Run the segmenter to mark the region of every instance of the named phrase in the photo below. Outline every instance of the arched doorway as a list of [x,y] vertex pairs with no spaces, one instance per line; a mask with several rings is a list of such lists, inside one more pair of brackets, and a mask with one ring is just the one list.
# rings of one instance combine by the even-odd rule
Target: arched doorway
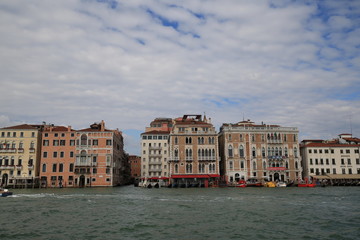
[[4,174],[2,178],[1,186],[6,187],[8,183],[8,174]]
[[274,181],[279,181],[280,179],[279,173],[275,173],[274,176]]
[[85,187],[85,176],[83,175],[81,175],[79,179],[79,187]]

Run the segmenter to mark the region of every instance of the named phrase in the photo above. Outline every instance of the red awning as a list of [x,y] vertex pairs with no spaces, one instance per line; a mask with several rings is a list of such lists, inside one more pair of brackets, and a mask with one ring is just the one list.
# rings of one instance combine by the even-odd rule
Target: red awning
[[148,180],[159,180],[159,179],[163,180],[170,179],[167,177],[150,177],[152,178],[148,178]]
[[215,177],[213,178],[220,177],[220,175],[218,174],[209,174],[209,177]]
[[186,174],[188,175],[171,175],[171,178],[209,178],[209,175],[206,174],[202,175],[190,174]]

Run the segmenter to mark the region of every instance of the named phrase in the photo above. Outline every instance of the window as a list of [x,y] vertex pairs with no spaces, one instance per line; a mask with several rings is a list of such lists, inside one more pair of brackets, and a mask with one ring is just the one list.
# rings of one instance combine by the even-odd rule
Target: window
[[47,152],[43,152],[43,158],[47,158],[48,155]]
[[66,144],[66,140],[60,140],[60,146],[65,146]]
[[228,148],[228,155],[229,157],[233,157],[233,150],[231,145],[229,145]]
[[110,168],[106,168],[106,174],[110,174],[111,173],[111,169]]
[[244,149],[242,145],[241,145],[239,149],[239,153],[240,157],[244,157]]
[[32,137],[35,137],[35,132],[32,132]]
[[242,170],[243,168],[244,170],[245,163],[244,165],[244,161],[241,161],[240,165]]
[[53,152],[53,158],[57,158],[57,152]]
[[332,164],[335,165],[336,164],[335,159],[332,159]]
[[42,172],[46,172],[46,164],[42,164]]
[[87,138],[86,134],[81,135],[81,136],[80,140],[81,138],[80,145],[85,146],[87,145]]
[[97,172],[97,168],[93,168],[93,174],[96,174]]
[[341,159],[341,165],[344,165],[345,163],[344,159]]
[[53,146],[58,146],[59,144],[59,140],[53,140]]
[[336,169],[334,167],[333,171],[333,174],[336,174]]
[[313,165],[313,161],[311,157],[310,160],[310,165]]
[[98,140],[96,139],[93,140],[93,145],[96,146],[98,146]]
[[71,151],[70,153],[70,157],[74,157],[74,152]]
[[64,152],[60,152],[60,158],[64,158]]
[[229,163],[229,167],[232,171],[233,167],[233,162],[231,160]]
[[346,153],[349,154],[350,154],[350,149],[346,149]]
[[63,164],[61,162],[59,165],[59,172],[63,172],[64,168],[63,170]]
[[254,146],[252,149],[252,155],[255,159],[256,155],[256,150]]
[[43,140],[43,146],[49,146],[49,140]]
[[75,164],[71,163],[69,165],[69,172],[73,172],[74,170],[74,165]]
[[75,144],[75,140],[70,140],[70,146],[74,146]]
[[175,137],[174,142],[174,144],[178,144],[178,139],[179,138]]
[[56,172],[57,170],[57,164],[53,164],[52,171],[52,172]]
[[347,159],[348,166],[349,165],[351,165],[351,159]]
[[113,140],[110,139],[106,140],[106,144],[107,146],[111,146],[112,145],[112,141]]

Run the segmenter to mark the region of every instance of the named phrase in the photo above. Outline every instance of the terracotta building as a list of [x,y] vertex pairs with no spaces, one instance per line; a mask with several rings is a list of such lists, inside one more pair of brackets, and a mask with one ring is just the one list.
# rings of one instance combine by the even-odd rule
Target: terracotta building
[[217,135],[215,128],[211,123],[212,122],[201,115],[185,115],[181,118],[174,119],[174,124],[170,133],[170,155],[169,159],[170,165],[170,175],[172,186],[187,187],[192,186],[196,187],[201,186],[207,187],[213,185],[217,185],[220,177],[219,164],[218,142]]
[[2,128],[0,130],[0,186],[23,187],[31,187],[38,186],[39,182],[38,180],[40,161],[40,148],[41,136],[40,132],[43,126],[39,125],[32,125],[25,124]]
[[298,129],[295,127],[282,127],[278,125],[267,125],[263,123],[259,125],[248,120],[232,124],[226,123],[221,126],[219,136],[219,144],[221,159],[222,161],[221,172],[228,184],[239,182],[239,180],[250,180],[262,181],[266,180],[273,181],[282,181],[284,182],[300,180],[302,172],[300,152],[298,140]]
[[112,130],[106,129],[104,121],[100,123],[95,123],[90,126],[90,128],[83,129],[76,132],[76,152],[75,154],[76,158],[74,166],[75,175],[74,184],[79,187],[90,186],[115,186],[124,184],[129,181],[130,173],[126,172],[129,170],[127,156],[124,151],[123,146],[123,138],[122,133],[118,130]]
[[128,161],[130,165],[131,173],[131,178],[133,181],[141,178],[141,157],[139,156],[133,155],[129,155],[128,157]]
[[42,136],[41,161],[40,171],[41,187],[71,187],[75,186],[74,181],[75,177],[74,170],[75,159],[76,143],[76,132],[71,127],[57,126],[48,126],[43,129]]

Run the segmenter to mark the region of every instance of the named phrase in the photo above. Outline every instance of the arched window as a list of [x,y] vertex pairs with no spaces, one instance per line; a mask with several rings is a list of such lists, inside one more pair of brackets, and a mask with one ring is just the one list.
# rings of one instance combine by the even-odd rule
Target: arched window
[[208,149],[205,149],[205,157],[208,157]]
[[179,138],[175,137],[174,142],[174,144],[178,144],[178,139]]
[[284,152],[285,150],[285,156],[288,157],[288,150],[286,146]]
[[282,156],[282,148],[280,146],[279,151],[279,156]]
[[253,161],[253,170],[256,170],[257,165],[256,167],[256,163],[257,162]]
[[175,173],[178,173],[178,164],[175,164],[175,168],[174,166],[175,170]]
[[241,161],[240,164],[241,169],[244,169],[245,167],[244,161]]
[[215,149],[212,149],[212,159],[215,159]]
[[254,146],[252,149],[252,156],[255,157],[256,157],[256,150]]
[[275,149],[275,156],[278,156],[279,155],[277,146]]
[[178,149],[175,149],[174,154],[176,159],[177,157],[178,159]]
[[267,162],[263,161],[263,170],[266,170],[266,163]]
[[81,137],[81,144],[82,146],[86,146],[87,144],[87,135],[86,134],[82,134]]
[[233,161],[229,161],[229,167],[232,171],[233,167]]
[[82,150],[80,154],[80,163],[85,164],[86,162],[87,155],[85,150]]
[[271,156],[271,150],[269,146],[268,149],[268,157]]
[[228,155],[229,157],[233,157],[233,149],[231,145],[229,145],[228,150]]
[[295,165],[295,169],[298,169],[298,162],[296,160]]
[[272,156],[275,156],[275,151],[273,146],[272,149]]
[[297,157],[298,157],[298,152],[296,146],[294,149],[294,156]]
[[290,168],[289,167],[288,161],[286,161],[286,169]]
[[[34,145],[35,147],[34,142],[31,142],[30,144],[30,148],[33,149],[34,149]],[[6,147],[9,148],[9,147],[10,146]]]
[[263,157],[267,156],[265,154],[265,149],[266,148],[262,147],[262,157]]
[[239,152],[240,157],[244,157],[244,149],[242,145],[240,145]]
[[46,164],[44,164],[46,163],[42,164],[42,172],[46,172]]

